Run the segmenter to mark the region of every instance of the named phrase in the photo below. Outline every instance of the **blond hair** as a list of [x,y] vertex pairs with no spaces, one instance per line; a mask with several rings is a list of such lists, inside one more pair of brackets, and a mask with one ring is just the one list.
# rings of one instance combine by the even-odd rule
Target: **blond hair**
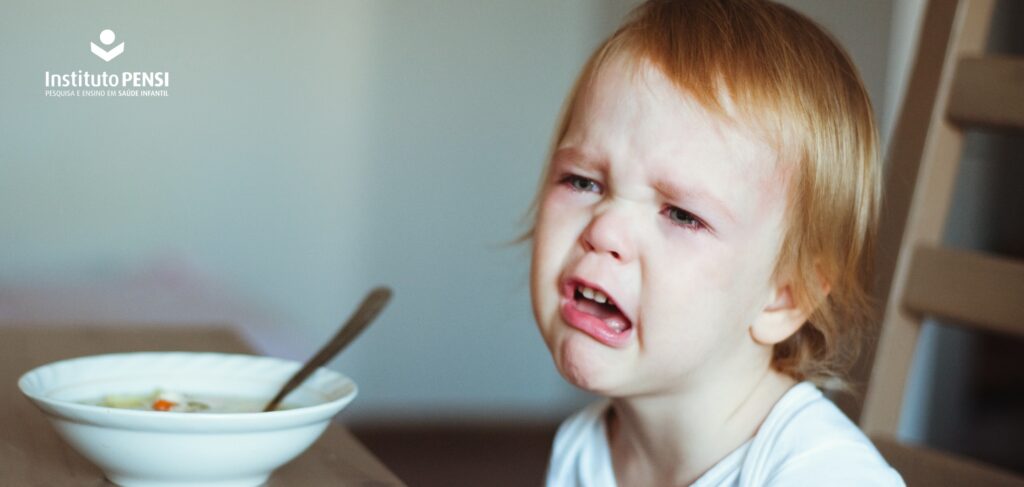
[[[870,322],[869,288],[880,191],[880,170],[877,151],[877,134],[870,101],[856,69],[844,50],[817,24],[785,6],[762,0],[649,0],[635,9],[622,27],[606,40],[588,60],[567,98],[554,135],[552,151],[566,134],[581,92],[611,56],[624,53],[654,65],[682,91],[695,98],[706,110],[725,116],[737,115],[759,130],[775,145],[781,160],[792,167],[784,240],[773,274],[774,282],[789,283],[794,303],[810,313],[807,322],[788,339],[774,346],[771,366],[798,379],[831,386],[842,385],[843,372],[855,360],[865,328]],[[730,114],[725,105],[734,107],[738,114]],[[534,224],[537,205],[536,199],[532,208]],[[532,228],[524,238],[532,238]]]

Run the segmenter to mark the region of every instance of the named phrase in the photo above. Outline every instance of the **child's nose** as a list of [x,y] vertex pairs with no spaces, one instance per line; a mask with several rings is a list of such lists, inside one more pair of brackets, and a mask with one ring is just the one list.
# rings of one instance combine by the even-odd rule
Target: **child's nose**
[[632,259],[634,254],[633,249],[632,232],[630,228],[630,217],[622,211],[617,211],[612,208],[606,208],[594,215],[581,237],[581,243],[587,252],[606,253],[621,262],[626,262]]

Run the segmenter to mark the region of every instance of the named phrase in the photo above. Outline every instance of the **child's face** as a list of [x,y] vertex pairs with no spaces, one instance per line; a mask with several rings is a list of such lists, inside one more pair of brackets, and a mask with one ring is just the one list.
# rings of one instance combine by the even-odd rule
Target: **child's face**
[[[733,375],[766,370],[772,347],[754,342],[750,330],[784,294],[770,281],[783,236],[787,180],[772,149],[739,126],[708,113],[655,69],[641,62],[639,76],[621,60],[607,62],[579,101],[567,134],[556,148],[548,181],[544,182],[534,236],[531,288],[535,317],[560,373],[577,386],[612,397],[679,390]],[[614,307],[599,304],[591,289],[605,295]]]

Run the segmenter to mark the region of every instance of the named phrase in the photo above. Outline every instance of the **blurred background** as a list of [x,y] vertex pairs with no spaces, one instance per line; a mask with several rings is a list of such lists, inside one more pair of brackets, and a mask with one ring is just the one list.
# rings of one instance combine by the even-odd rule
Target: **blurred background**
[[[379,320],[332,366],[357,380],[361,396],[340,416],[391,468],[415,485],[433,459],[410,460],[424,443],[476,450],[465,438],[519,452],[529,479],[540,478],[554,426],[590,399],[560,379],[532,322],[528,292],[529,248],[513,242],[522,232],[556,116],[568,88],[591,50],[615,28],[636,1],[616,0],[418,1],[362,0],[170,2],[2,0],[0,44],[0,322],[38,326],[119,323],[161,327],[192,323],[235,324],[261,352],[303,360],[330,335],[372,285],[394,287],[395,299]],[[872,95],[884,136],[889,135],[909,66],[923,0],[785,0],[827,27],[852,54]],[[916,364],[904,436],[949,449],[962,447],[975,379],[963,371],[979,354],[979,339],[939,325],[929,325]],[[971,246],[1021,250],[1020,214],[978,217],[1016,197],[1023,165],[998,162],[1021,153],[994,135],[975,138],[968,156],[986,160],[965,169],[958,195],[966,210],[955,214],[949,239]],[[168,71],[168,97],[55,98],[43,96],[44,72]],[[102,29],[113,29],[126,52],[108,64],[88,52]],[[1022,49],[1009,19],[996,27],[997,43],[1008,51]],[[1005,0],[1000,19],[1020,18],[1020,4]],[[1020,458],[995,452],[986,457],[1023,470]],[[954,419],[934,420],[942,409],[951,409]],[[1021,391],[1020,375],[1004,386]]]

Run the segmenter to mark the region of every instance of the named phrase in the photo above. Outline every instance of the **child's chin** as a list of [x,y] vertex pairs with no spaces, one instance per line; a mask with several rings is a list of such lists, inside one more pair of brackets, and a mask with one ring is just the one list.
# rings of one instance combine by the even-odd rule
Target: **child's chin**
[[603,345],[588,337],[580,335],[565,337],[558,349],[557,365],[562,376],[570,383],[579,388],[592,393],[603,395],[611,395],[621,381],[624,371],[620,364],[612,356],[615,351]]

